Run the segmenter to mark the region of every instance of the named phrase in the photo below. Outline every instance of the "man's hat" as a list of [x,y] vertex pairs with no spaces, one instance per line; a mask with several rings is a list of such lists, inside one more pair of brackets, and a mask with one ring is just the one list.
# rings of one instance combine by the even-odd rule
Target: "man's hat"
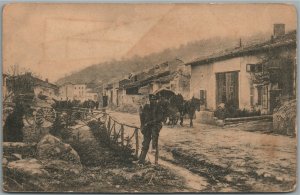
[[149,100],[157,100],[157,96],[153,94],[149,94]]

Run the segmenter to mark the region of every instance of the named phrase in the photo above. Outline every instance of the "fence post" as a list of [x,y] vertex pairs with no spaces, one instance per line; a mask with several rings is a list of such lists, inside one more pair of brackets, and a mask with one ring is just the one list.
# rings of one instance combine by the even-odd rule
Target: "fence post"
[[121,128],[121,143],[123,147],[124,145],[124,126],[122,123]]
[[136,128],[135,130],[135,134],[136,148],[136,157],[138,158],[139,147],[139,143],[138,132],[138,128]]
[[128,135],[127,137],[126,140],[127,143],[126,143],[128,147],[130,139]]
[[110,135],[108,135],[110,130],[111,123],[111,119],[109,115],[108,117],[108,121],[107,128],[107,133],[108,137],[110,137]]
[[158,164],[159,151],[158,144],[158,138],[157,140],[156,144],[155,148],[156,146],[155,159],[155,164]]
[[114,139],[118,139],[115,137],[117,136],[116,129],[116,122],[114,120],[113,127],[113,131]]

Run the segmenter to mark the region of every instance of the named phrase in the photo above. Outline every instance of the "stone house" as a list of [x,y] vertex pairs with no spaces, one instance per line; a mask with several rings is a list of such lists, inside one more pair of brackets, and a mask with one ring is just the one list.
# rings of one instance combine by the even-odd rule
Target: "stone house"
[[136,105],[145,104],[148,99],[148,95],[156,92],[163,89],[174,92],[174,94],[182,94],[185,99],[189,99],[190,89],[190,71],[189,67],[185,66],[181,60],[176,59],[172,61],[168,61],[141,72],[131,75],[128,79],[124,79],[120,81],[120,90],[122,90],[122,95],[121,99],[123,104],[129,104]]
[[[296,92],[296,31],[285,33],[283,24],[274,24],[274,33],[270,40],[256,44],[247,46],[240,46],[236,48],[227,50],[220,53],[186,63],[186,66],[191,67],[191,90],[190,97],[194,97],[202,99],[205,103],[201,106],[202,110],[214,111],[222,103],[230,103],[234,105],[239,109],[253,110],[254,109],[259,110],[264,114],[270,114],[276,106],[275,102],[279,98],[295,98]],[[289,59],[283,62],[279,59]],[[261,76],[259,82],[257,76]],[[268,58],[271,60],[266,60]]]
[[66,82],[68,83],[65,83],[59,87],[59,99],[62,100],[78,100],[82,101],[86,100],[86,85],[84,84],[74,84],[70,82]]
[[89,100],[98,101],[98,95],[97,90],[92,87],[94,86],[90,86],[86,84],[79,84],[81,83],[75,84],[70,82],[66,82],[68,83],[65,83],[59,87],[60,100],[78,100],[82,102]]
[[59,89],[56,85],[49,82],[48,79],[43,80],[38,78],[34,76],[30,73],[25,73],[25,74],[14,76],[6,76],[5,81],[7,86],[6,87],[6,92],[4,93],[9,93],[12,91],[15,93],[21,94],[25,94],[32,93],[36,96],[41,95],[47,96],[51,98],[57,99],[59,94]]
[[190,91],[190,70],[180,59],[175,59],[175,60],[162,63],[154,66],[141,72],[133,73],[128,76],[128,77],[120,79],[115,79],[107,83],[104,88],[103,93],[103,103],[106,98],[108,106],[121,107],[131,106],[137,109],[140,105],[145,104],[148,100],[148,95],[157,91],[161,89],[164,89],[172,91],[176,94],[182,94],[186,100],[189,98]]
[[103,97],[102,95],[104,107],[107,106],[114,107],[119,106],[120,103],[119,98],[120,94],[119,85],[119,80],[117,79],[112,79],[112,80],[105,84],[104,83],[103,90]]
[[186,67],[182,61],[176,58],[175,60],[162,63],[142,72],[133,75],[129,78],[127,83],[124,83],[123,87],[126,91],[126,95],[148,95],[162,88],[165,88],[171,90],[176,94],[181,93],[186,99],[189,98],[189,89],[190,71],[189,67]]

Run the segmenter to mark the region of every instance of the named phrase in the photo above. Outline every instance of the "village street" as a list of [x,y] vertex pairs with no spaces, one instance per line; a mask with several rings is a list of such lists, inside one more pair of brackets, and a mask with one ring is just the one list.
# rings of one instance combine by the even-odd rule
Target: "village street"
[[[262,192],[269,191],[279,191],[277,190],[289,191],[295,188],[296,174],[296,138],[269,133],[271,122],[250,122],[233,126],[220,127],[202,124],[195,122],[193,128],[188,127],[186,120],[184,127],[176,126],[172,128],[165,125],[161,131],[159,140],[160,154],[160,159],[164,160],[188,169],[190,173],[194,173],[206,179],[206,190],[219,191],[252,191],[252,189]],[[139,126],[139,118],[137,114],[132,114],[110,111],[107,112],[119,121],[129,124]]]

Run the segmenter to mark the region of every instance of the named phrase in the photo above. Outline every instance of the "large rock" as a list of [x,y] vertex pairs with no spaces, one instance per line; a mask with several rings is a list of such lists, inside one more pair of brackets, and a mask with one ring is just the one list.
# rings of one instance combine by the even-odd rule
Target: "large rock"
[[273,131],[277,133],[288,135],[295,135],[296,133],[296,117],[297,101],[295,100],[291,100],[283,103],[281,107],[273,113]]
[[8,163],[7,168],[10,172],[10,173],[14,173],[16,175],[27,177],[48,177],[49,175],[49,174],[44,168],[43,164],[39,160],[35,159],[24,159],[20,160],[14,161]]
[[36,159],[23,159],[21,160],[13,161],[8,163],[7,166],[3,167],[3,174],[4,178],[3,180],[4,190],[8,190],[9,192],[20,191],[24,192],[25,191],[44,191],[44,189],[47,189],[49,179],[51,179],[51,177],[49,173],[45,168],[41,161],[40,161]]
[[78,174],[82,171],[82,167],[81,163],[80,158],[77,152],[68,144],[63,143],[60,139],[56,137],[49,134],[49,135],[44,136],[41,140],[37,145],[37,158],[42,161],[42,162],[45,167],[45,169],[49,171],[49,172],[53,172],[65,174]]
[[73,164],[81,165],[80,158],[76,151],[68,144],[63,143],[60,139],[49,134],[45,136],[41,139],[41,140],[37,145],[37,159],[44,161],[57,160],[62,160],[70,163]]
[[74,174],[76,175],[82,172],[82,166],[78,164],[70,164],[69,162],[61,160],[52,160],[50,161],[44,161],[44,165],[45,169],[49,171],[50,172],[55,172],[59,174],[65,174],[70,175]]

